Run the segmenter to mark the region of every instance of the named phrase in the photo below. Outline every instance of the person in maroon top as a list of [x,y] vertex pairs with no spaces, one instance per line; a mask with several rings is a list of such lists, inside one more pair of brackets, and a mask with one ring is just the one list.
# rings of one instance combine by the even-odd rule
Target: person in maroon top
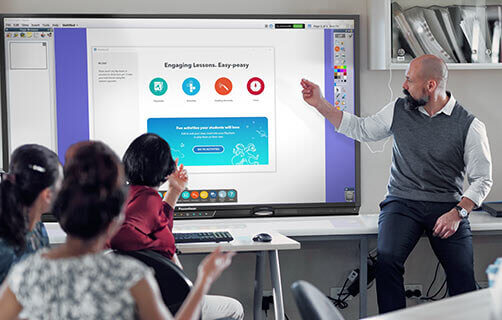
[[[136,138],[130,145],[124,155],[123,160],[126,176],[130,185],[128,198],[125,204],[125,220],[120,229],[112,239],[109,244],[112,249],[128,251],[147,249],[154,250],[170,258],[181,268],[183,268],[177,256],[174,238],[172,233],[173,223],[173,210],[180,195],[184,190],[188,182],[188,175],[182,164],[178,166],[178,159],[173,160],[169,144],[157,134],[147,133]],[[202,320],[207,320],[223,318],[229,318],[238,320],[243,319],[244,314],[242,305],[236,300],[228,297],[205,295],[202,306]],[[170,185],[163,199],[158,192],[158,188],[166,182]]]

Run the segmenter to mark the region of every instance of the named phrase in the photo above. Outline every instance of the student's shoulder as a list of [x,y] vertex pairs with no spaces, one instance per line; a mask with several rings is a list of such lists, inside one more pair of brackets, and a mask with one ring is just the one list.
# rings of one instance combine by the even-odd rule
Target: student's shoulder
[[126,212],[126,216],[134,216],[140,214],[144,217],[144,216],[149,214],[158,212],[162,207],[162,199],[156,190],[152,188],[148,187],[142,187],[140,188],[135,188],[130,191],[130,195],[129,199],[127,203]]
[[162,199],[157,191],[153,188],[146,186],[131,185],[129,193],[130,193],[131,200],[146,199],[146,198],[150,200],[159,201],[159,204],[162,200]]
[[2,261],[4,257],[6,258],[10,256],[14,256],[16,251],[15,250],[13,246],[4,239],[2,238],[0,238],[0,256],[2,259],[0,259],[0,261]]
[[41,276],[47,275],[47,266],[43,264],[43,260],[41,258],[41,254],[46,250],[40,250],[40,251],[30,255],[28,255],[22,260],[14,264],[11,269],[8,276],[11,289],[16,293],[20,288],[25,287],[31,287],[36,282],[44,282],[46,279]]
[[102,254],[102,259],[106,261],[110,266],[119,268],[132,269],[148,269],[148,266],[139,260],[132,257],[121,254],[113,253],[108,253],[103,255]]
[[113,277],[115,277],[130,284],[129,287],[135,283],[141,279],[146,277],[146,275],[153,272],[150,267],[145,264],[137,259],[119,254],[112,253],[102,255],[102,259],[107,262],[103,265],[108,270],[103,270],[106,272],[113,270]]
[[14,248],[8,243],[4,239],[0,238],[0,282],[4,279],[16,258],[16,253]]

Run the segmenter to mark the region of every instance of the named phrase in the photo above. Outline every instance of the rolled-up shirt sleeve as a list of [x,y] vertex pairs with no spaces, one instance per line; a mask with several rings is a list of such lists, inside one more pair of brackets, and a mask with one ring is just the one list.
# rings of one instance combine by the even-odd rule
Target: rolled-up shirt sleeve
[[492,175],[492,165],[490,149],[485,126],[481,121],[475,118],[471,124],[468,131],[465,144],[464,159],[466,167],[466,174],[469,185],[462,196],[468,198],[471,200],[479,207],[488,194],[493,184]]
[[337,131],[338,132],[350,138],[360,141],[378,141],[390,136],[392,134],[390,130],[392,125],[394,111],[395,101],[393,101],[385,106],[377,113],[371,116],[365,117],[360,117],[344,111],[341,123]]

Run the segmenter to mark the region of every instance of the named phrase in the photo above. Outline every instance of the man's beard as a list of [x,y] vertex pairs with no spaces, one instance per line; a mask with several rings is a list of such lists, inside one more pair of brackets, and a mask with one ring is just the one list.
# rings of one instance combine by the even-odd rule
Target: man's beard
[[412,97],[408,90],[404,89],[403,90],[404,95],[405,93],[404,105],[405,109],[409,111],[418,109],[420,107],[426,105],[429,101],[429,97],[427,96],[421,98],[417,100]]

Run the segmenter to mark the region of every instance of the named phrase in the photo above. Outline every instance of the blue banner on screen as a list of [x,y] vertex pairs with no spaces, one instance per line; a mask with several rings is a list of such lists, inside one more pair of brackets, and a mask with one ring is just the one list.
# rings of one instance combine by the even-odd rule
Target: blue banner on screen
[[179,158],[185,166],[228,166],[251,165],[269,165],[268,120],[264,117],[222,117],[220,118],[150,118],[147,122],[147,128],[148,132],[157,134],[162,137],[170,144],[174,158]]

